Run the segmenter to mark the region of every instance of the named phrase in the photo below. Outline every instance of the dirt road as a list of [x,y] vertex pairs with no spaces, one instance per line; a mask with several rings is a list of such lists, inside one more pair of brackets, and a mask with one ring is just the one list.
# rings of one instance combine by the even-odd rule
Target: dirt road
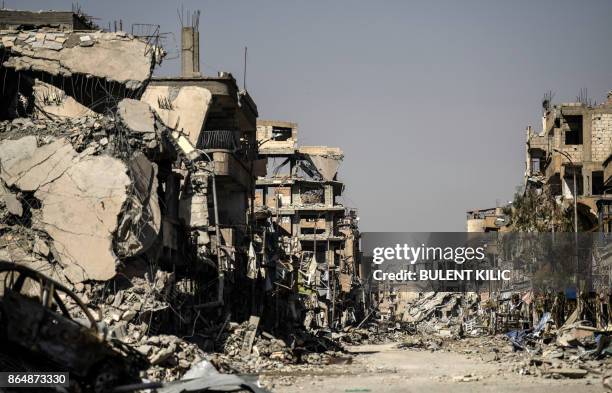
[[307,374],[295,374],[288,376],[281,374],[267,376],[274,384],[272,391],[276,393],[321,392],[355,393],[376,392],[394,393],[398,392],[448,392],[456,393],[467,392],[519,392],[523,393],[540,392],[558,393],[603,392],[600,375],[577,380],[563,379],[559,380],[530,376],[518,375],[501,362],[490,362],[469,358],[464,355],[445,351],[416,351],[396,349],[394,344],[353,346],[351,352],[356,353],[351,364],[325,366],[318,370],[312,370]]

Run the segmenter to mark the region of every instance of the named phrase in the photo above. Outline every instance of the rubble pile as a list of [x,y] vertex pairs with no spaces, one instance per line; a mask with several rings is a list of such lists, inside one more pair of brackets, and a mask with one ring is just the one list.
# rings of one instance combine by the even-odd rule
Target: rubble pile
[[[371,318],[371,322],[365,327],[357,328],[349,328],[343,332],[334,334],[343,342],[351,345],[364,344],[379,344],[410,341],[414,335],[447,338],[458,337],[464,333],[465,324],[463,322],[468,310],[474,309],[477,304],[477,296],[473,294],[465,294],[449,292],[427,292],[419,294],[404,302],[395,304],[384,299],[377,312],[377,319]],[[473,321],[480,315],[475,312],[470,312],[470,317]],[[469,333],[478,333],[475,329]],[[410,346],[421,346],[419,345],[407,344]]]
[[[172,381],[180,379],[192,366],[205,358],[205,353],[198,345],[169,334],[159,334],[159,331],[167,321],[171,307],[172,293],[175,279],[174,274],[161,271],[157,271],[153,279],[149,278],[148,273],[144,278],[138,277],[131,278],[129,287],[115,291],[105,283],[92,284],[88,283],[75,285],[75,291],[83,301],[87,303],[97,320],[107,329],[109,337],[119,340],[129,345],[148,359],[150,366],[146,371],[146,378],[153,381]],[[76,306],[69,311],[79,311]],[[85,316],[74,314],[77,318]]]
[[220,337],[223,351],[215,355],[211,360],[220,371],[230,373],[256,373],[267,372],[281,369],[285,370],[293,368],[301,369],[330,364],[336,359],[347,357],[340,345],[329,339],[311,336],[302,331],[296,331],[291,334],[288,343],[284,340],[275,337],[264,331],[255,336],[251,350],[245,349],[245,341],[249,327],[249,321],[239,324],[231,323],[226,330]]
[[[117,244],[116,249],[137,248],[131,255],[146,251],[146,247],[151,245],[154,237],[145,245],[125,245],[126,241],[133,243],[128,233],[117,239],[113,234],[117,232],[138,232],[131,237],[139,240],[143,235],[142,226],[153,229],[144,235],[155,235],[159,228],[159,212],[155,190],[147,189],[140,193],[139,182],[147,184],[155,179],[156,171],[154,165],[143,156],[135,155],[126,162],[109,152],[111,142],[104,131],[94,123],[89,133],[79,134],[77,129],[71,137],[56,137],[34,134],[15,139],[5,139],[0,142],[0,155],[3,159],[0,177],[4,181],[3,194],[15,204],[15,199],[23,202],[21,209],[13,207],[16,224],[26,226],[48,234],[51,240],[52,260],[60,263],[69,282],[76,283],[90,279],[101,280],[111,279],[116,273],[117,258],[113,250],[113,243]],[[151,214],[141,214],[136,223],[126,218],[126,206],[131,206],[130,211],[147,211]],[[75,149],[73,142],[83,148],[80,152]],[[87,136],[93,133],[94,137],[87,143]],[[29,123],[24,121],[24,129],[28,130]]]
[[[33,117],[0,121],[0,140],[13,140],[25,136],[35,135],[39,140],[43,141],[47,138],[67,138],[78,153],[85,151],[90,154],[121,154],[121,150],[128,148],[133,151],[141,150],[150,155],[154,155],[160,147],[163,127],[146,103],[130,99],[124,99],[118,102],[119,111],[115,114],[106,115],[94,113],[86,116],[70,117],[37,118]],[[140,116],[140,123],[133,123],[134,116]]]
[[159,318],[163,312],[169,309],[168,294],[172,287],[174,279],[174,274],[161,271],[157,271],[153,280],[146,273],[144,278],[138,277],[130,278],[129,287],[114,291],[107,283],[85,284],[75,284],[75,291],[85,303],[94,308],[99,320],[108,326],[112,335],[128,343],[138,342],[144,336],[158,329]]
[[205,359],[206,355],[196,344],[190,343],[175,336],[170,335],[143,336],[135,348],[142,354],[148,357],[151,366],[146,371],[147,379],[154,381],[172,381],[180,379],[193,365],[198,363]]
[[471,358],[481,359],[486,362],[495,362],[500,364],[500,373],[509,370],[520,375],[527,375],[548,378],[590,378],[599,379],[612,369],[612,359],[607,355],[581,346],[573,347],[562,347],[555,344],[541,344],[528,351],[515,351],[504,335],[467,338],[459,340],[443,340],[439,348],[435,348],[424,338],[416,339],[422,344],[418,346],[411,346],[407,343],[400,344],[400,348],[419,348],[427,350],[446,350],[464,354]]
[[334,333],[332,337],[348,345],[378,344],[382,344],[402,341],[406,337],[414,334],[414,330],[409,326],[405,324],[395,323],[391,324],[383,322],[374,322],[369,324],[367,328],[349,328],[344,332]]
[[[567,318],[561,327],[556,327],[550,312],[545,312],[533,327],[522,329],[507,329],[502,332],[494,332],[491,326],[487,326],[487,313],[492,313],[491,309],[482,309],[482,304],[490,306],[490,302],[477,302],[473,294],[456,294],[441,293],[426,295],[415,301],[408,303],[402,319],[412,321],[413,325],[404,325],[404,335],[395,338],[398,348],[407,350],[450,351],[459,353],[488,362],[496,362],[500,364],[499,375],[504,374],[509,369],[520,375],[528,375],[549,378],[581,378],[602,379],[612,368],[612,336],[610,330],[593,328],[588,321],[577,320],[580,311],[576,309]],[[437,317],[440,311],[449,311],[456,306],[455,315]],[[518,315],[521,311],[521,303],[511,304],[512,312]],[[502,307],[496,310],[502,315],[506,315]]]
[[15,140],[25,136],[29,136],[33,135],[40,139],[56,137],[56,138],[65,137],[70,141],[76,151],[80,153],[86,150],[96,154],[102,153],[105,148],[109,146],[110,139],[114,128],[114,118],[101,115],[94,115],[75,118],[66,117],[50,119],[22,118],[0,121],[0,138],[3,140]]

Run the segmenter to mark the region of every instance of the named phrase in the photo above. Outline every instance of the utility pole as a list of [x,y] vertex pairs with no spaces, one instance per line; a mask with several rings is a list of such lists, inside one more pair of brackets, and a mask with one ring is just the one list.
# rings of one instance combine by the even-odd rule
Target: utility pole
[[573,196],[574,218],[574,246],[575,266],[576,270],[575,274],[576,278],[577,300],[579,306],[580,303],[579,301],[578,290],[579,283],[578,276],[578,228],[577,205],[577,197],[576,174],[576,167],[569,154],[565,152],[555,148],[552,150],[564,156],[568,160],[570,164],[573,169]]
[[568,160],[570,164],[573,169],[573,196],[574,202],[573,200],[574,210],[574,231],[576,235],[578,231],[577,202],[576,169],[577,168],[571,158],[567,153],[555,148],[552,150],[564,156]]
[[243,90],[246,91],[247,87],[246,88],[246,83],[247,65],[247,51],[248,49],[245,45],[244,52],[244,60],[243,79]]

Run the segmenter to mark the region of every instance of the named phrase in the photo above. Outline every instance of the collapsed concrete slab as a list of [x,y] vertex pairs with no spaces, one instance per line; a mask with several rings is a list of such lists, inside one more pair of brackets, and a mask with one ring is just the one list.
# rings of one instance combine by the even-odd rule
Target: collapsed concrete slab
[[34,113],[37,118],[77,118],[85,116],[92,116],[96,113],[87,107],[81,104],[72,97],[68,95],[61,89],[50,84],[37,80],[33,87],[35,103]]
[[165,126],[181,132],[186,135],[192,145],[197,146],[203,129],[212,100],[212,94],[208,89],[198,86],[174,87],[157,85],[155,86],[148,86],[140,100],[147,103],[154,109]]
[[11,168],[23,157],[31,157],[37,147],[37,141],[35,136],[31,135],[17,140],[4,140],[0,145],[0,160],[1,168],[3,169],[2,174],[7,174],[7,168]]
[[5,141],[0,144],[0,156],[6,158],[0,172],[0,176],[10,188],[14,186],[23,191],[34,191],[58,178],[69,168],[77,154],[70,143],[65,139],[60,139],[38,148],[35,136],[29,136],[15,141]]
[[116,256],[113,251],[113,235],[117,228],[119,215],[128,195],[128,187],[131,183],[126,165],[118,159],[108,156],[92,156],[85,154],[78,154],[67,139],[63,138],[55,140],[45,145],[37,146],[36,137],[29,136],[16,140],[8,140],[0,143],[0,155],[3,159],[0,178],[8,185],[33,194],[36,199],[40,201],[40,208],[32,212],[32,226],[47,233],[52,239],[59,261],[64,267],[64,273],[72,283],[88,280],[108,280],[115,275]]
[[157,149],[161,141],[161,131],[162,125],[156,118],[155,113],[151,107],[145,102],[127,98],[120,101],[117,107],[117,118],[128,134],[128,138],[131,146],[137,149],[145,149],[149,151]]
[[324,180],[329,181],[334,180],[337,173],[343,157],[342,151],[338,148],[335,148],[323,146],[303,146],[298,149],[299,153],[304,155],[314,166]]
[[127,188],[130,184],[126,165],[119,160],[108,156],[88,156],[73,165],[58,179],[40,188],[34,195],[43,202],[40,220],[41,227],[53,238],[55,246],[65,267],[64,272],[72,283],[88,280],[109,280],[115,275],[116,257],[112,249],[113,234],[117,227],[119,214],[123,205],[127,198]]
[[133,132],[138,133],[155,133],[155,116],[150,106],[145,102],[126,98],[119,102],[117,109],[117,113],[122,122]]
[[15,31],[0,31],[1,48],[7,51],[8,58],[3,62],[3,66],[18,71],[39,71],[54,76],[70,77],[76,74],[103,79],[110,82],[117,82],[132,90],[139,88],[149,79],[154,65],[163,55],[163,50],[149,45],[144,41],[122,32],[73,32]]

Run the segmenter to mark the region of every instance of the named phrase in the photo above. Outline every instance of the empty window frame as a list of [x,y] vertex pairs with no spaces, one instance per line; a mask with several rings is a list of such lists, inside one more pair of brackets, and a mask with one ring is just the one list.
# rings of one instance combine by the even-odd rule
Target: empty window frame
[[292,136],[292,128],[288,127],[284,127],[274,126],[272,128],[272,140],[277,141],[285,141],[291,138]]
[[565,145],[583,145],[583,140],[582,115],[569,115],[564,117],[567,124],[567,128],[565,132]]

